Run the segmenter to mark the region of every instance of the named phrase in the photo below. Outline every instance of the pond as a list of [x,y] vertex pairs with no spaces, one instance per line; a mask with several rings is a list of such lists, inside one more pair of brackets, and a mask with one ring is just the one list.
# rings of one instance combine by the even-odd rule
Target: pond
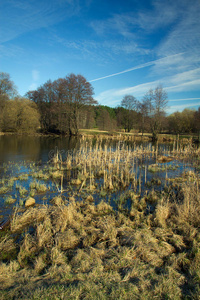
[[17,162],[26,161],[36,162],[41,161],[44,163],[49,160],[49,155],[50,151],[55,149],[56,147],[61,150],[69,150],[78,149],[80,146],[80,140],[77,138],[62,137],[36,136],[26,136],[8,135],[0,136],[0,165],[1,165],[10,161],[17,163]]
[[90,199],[97,204],[102,200],[109,202],[115,209],[123,208],[129,208],[133,197],[140,198],[151,193],[153,188],[154,191],[162,191],[168,185],[173,182],[173,178],[184,177],[184,174],[188,174],[199,170],[199,162],[198,155],[195,154],[196,149],[193,145],[163,144],[141,143],[114,140],[90,139],[62,137],[37,137],[25,136],[5,135],[0,137],[0,221],[13,213],[15,207],[21,207],[24,209],[25,200],[31,197],[35,199],[36,205],[47,204],[51,203],[53,198],[58,200],[61,195],[63,201],[68,201],[69,197],[72,197],[79,201]]

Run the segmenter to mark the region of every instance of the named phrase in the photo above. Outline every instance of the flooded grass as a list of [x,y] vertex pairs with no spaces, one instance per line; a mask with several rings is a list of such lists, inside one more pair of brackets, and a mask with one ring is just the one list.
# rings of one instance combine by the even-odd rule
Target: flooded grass
[[[199,253],[200,241],[199,222],[200,206],[199,181],[198,171],[200,152],[190,144],[173,146],[163,149],[158,146],[117,143],[113,146],[107,143],[99,142],[93,145],[90,141],[84,140],[79,150],[70,151],[65,160],[57,153],[49,163],[39,165],[31,163],[14,164],[10,163],[4,165],[5,170],[0,186],[1,215],[10,215],[9,225],[0,231],[0,299],[114,299],[118,298],[123,299],[197,299],[199,294],[200,274],[200,258]],[[28,205],[28,199],[32,204]]]
[[42,203],[44,194],[47,194],[47,202],[53,197],[55,193],[61,193],[66,197],[70,196],[71,191],[75,191],[77,195],[76,199],[84,199],[85,194],[92,193],[96,201],[96,205],[100,200],[110,199],[116,209],[117,207],[113,200],[117,197],[125,190],[132,190],[141,197],[149,192],[150,189],[154,186],[156,190],[161,190],[167,185],[171,184],[174,178],[184,178],[184,172],[189,171],[198,170],[199,165],[198,152],[191,144],[169,146],[145,144],[138,145],[134,143],[117,142],[112,145],[104,141],[94,143],[90,140],[83,140],[79,149],[68,152],[64,160],[62,157],[61,151],[55,150],[48,164],[22,162],[17,164],[10,162],[4,165],[4,171],[0,185],[0,199],[3,214],[8,215],[14,206],[10,205],[10,208],[4,206],[6,196],[16,199],[15,205],[22,204],[28,196],[35,197],[36,203]]

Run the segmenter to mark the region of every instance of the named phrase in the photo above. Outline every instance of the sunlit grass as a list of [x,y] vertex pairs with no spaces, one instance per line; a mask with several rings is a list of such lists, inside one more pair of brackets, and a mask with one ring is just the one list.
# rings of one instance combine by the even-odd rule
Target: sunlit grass
[[5,199],[5,204],[12,204],[16,202],[16,198],[14,198],[11,196],[7,196]]
[[0,194],[5,194],[9,191],[9,187],[7,186],[2,186],[0,189]]
[[[169,299],[198,298],[200,279],[200,257],[199,253],[200,241],[200,220],[199,176],[192,168],[184,171],[176,178],[168,178],[168,173],[178,168],[177,162],[168,162],[166,157],[186,159],[194,159],[197,163],[200,152],[189,144],[174,145],[171,151],[167,150],[159,160],[158,147],[118,143],[114,149],[107,143],[103,145],[100,138],[94,146],[90,142],[82,141],[79,151],[75,150],[68,155],[66,161],[62,161],[58,156],[47,165],[37,166],[23,163],[23,167],[28,169],[26,174],[19,164],[14,167],[19,171],[17,176],[9,170],[9,164],[5,166],[5,174],[0,183],[0,192],[6,205],[12,204],[17,200],[17,204],[12,213],[10,228],[0,234],[0,298],[5,299],[21,298],[28,299],[117,299]],[[26,200],[32,196],[36,200],[35,207],[25,207]],[[164,177],[156,176],[163,171]],[[37,202],[40,198],[40,206]],[[7,176],[7,172],[12,176]]]
[[[180,193],[171,195],[167,192],[158,192],[154,200],[154,210],[148,212],[147,208],[149,201],[148,197],[139,198],[133,190],[120,195],[117,202],[123,204],[127,198],[131,199],[131,209],[115,211],[107,202],[103,201],[96,205],[91,195],[84,201],[75,201],[75,197],[71,197],[66,200],[54,198],[51,205],[44,205],[30,208],[23,212],[16,210],[11,222],[10,232],[5,236],[0,237],[0,246],[2,261],[0,265],[0,278],[1,282],[0,293],[2,299],[16,297],[33,299],[49,299],[50,295],[55,298],[59,298],[62,291],[62,297],[69,299],[92,299],[116,299],[116,294],[122,299],[142,298],[155,299],[169,299],[198,298],[200,281],[199,276],[200,257],[198,249],[200,245],[199,219],[200,207],[200,197],[197,181],[178,184]],[[13,239],[14,235],[18,239]]]

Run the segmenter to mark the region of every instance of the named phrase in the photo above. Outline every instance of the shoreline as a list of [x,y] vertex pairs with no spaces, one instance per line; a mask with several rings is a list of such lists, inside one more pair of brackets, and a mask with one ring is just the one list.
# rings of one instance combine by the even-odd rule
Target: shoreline
[[[128,133],[119,131],[103,131],[96,129],[80,129],[79,134],[77,135],[72,135],[52,133],[29,133],[23,132],[25,133],[7,132],[0,132],[0,136],[17,136],[44,137],[53,137],[57,138],[62,137],[68,137],[83,138],[81,139],[89,138],[110,139],[134,141],[152,141],[152,136],[150,133],[146,133],[142,134],[137,132],[132,132]],[[180,135],[161,133],[162,134],[158,134],[158,141],[156,142],[170,142],[179,141],[184,143],[193,142],[197,142],[198,139],[196,135],[194,134],[189,135],[185,134]]]

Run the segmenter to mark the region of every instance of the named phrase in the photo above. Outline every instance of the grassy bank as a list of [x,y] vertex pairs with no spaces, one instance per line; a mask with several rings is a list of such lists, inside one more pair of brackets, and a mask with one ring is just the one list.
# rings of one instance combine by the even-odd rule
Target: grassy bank
[[[93,129],[80,129],[79,132],[78,136],[82,136],[82,138],[92,138],[90,139],[96,138],[101,140],[104,139],[108,139],[124,141],[128,140],[129,141],[151,141],[152,139],[152,134],[147,132],[143,134],[137,131],[132,131],[128,133],[123,131],[124,130],[118,131],[104,131],[97,129],[99,128],[95,128]],[[158,134],[158,142],[172,142],[176,141],[184,143],[186,143],[193,141],[191,140],[198,141],[199,137],[197,134],[182,134],[178,136],[174,134],[169,134],[161,133],[163,134]],[[11,135],[20,136],[26,136],[47,137],[57,137],[62,136],[62,134],[54,133],[45,133],[39,132],[31,133],[21,132],[23,133],[11,132],[0,132],[0,136],[2,135],[13,136]]]
[[103,202],[95,206],[91,195],[84,201],[75,201],[74,196],[67,199],[60,198],[58,205],[32,207],[24,211],[16,210],[11,220],[10,229],[1,232],[0,243],[0,299],[141,299],[198,299],[200,279],[200,222],[199,218],[200,208],[199,181],[195,174],[183,183],[176,183],[176,188],[161,193],[155,198],[154,211],[148,211],[147,204],[149,200],[145,197],[138,201],[133,192],[131,199],[131,209],[127,211],[114,211],[111,206]]
[[[137,131],[132,131],[128,133],[123,131],[103,131],[96,129],[80,129],[79,131],[80,135],[87,137],[96,138],[109,138],[122,140],[141,141],[151,141],[152,139],[152,134],[150,133],[144,133],[143,135]],[[190,142],[193,139],[198,140],[198,136],[194,134],[182,134],[178,136],[174,134],[170,134],[162,133],[163,134],[158,134],[158,142],[166,142],[181,141],[184,143]]]

